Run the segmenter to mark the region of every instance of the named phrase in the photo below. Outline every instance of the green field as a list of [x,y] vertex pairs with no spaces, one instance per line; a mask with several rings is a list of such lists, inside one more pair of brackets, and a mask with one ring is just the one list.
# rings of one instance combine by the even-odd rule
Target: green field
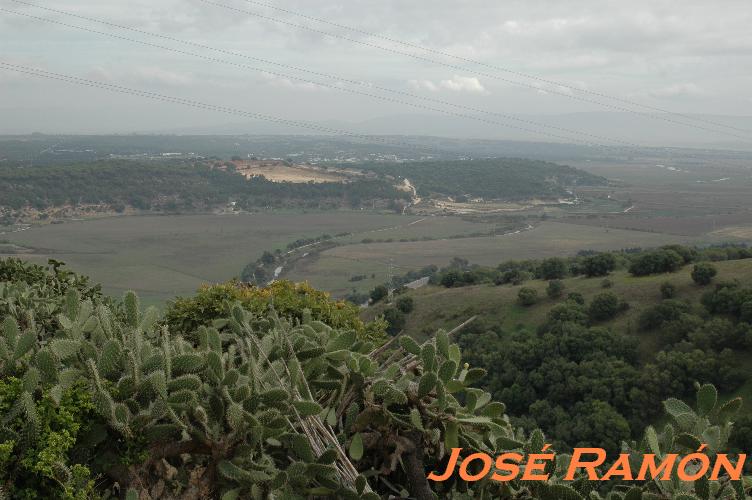
[[[363,291],[387,280],[388,267],[391,259],[395,274],[404,274],[407,270],[418,269],[429,264],[441,266],[447,265],[454,256],[468,259],[472,264],[495,265],[505,260],[516,259],[532,259],[576,254],[578,250],[588,249],[604,251],[633,247],[654,247],[670,243],[700,244],[721,241],[713,236],[692,237],[553,222],[543,222],[531,229],[514,234],[494,236],[427,241],[357,244],[336,247],[298,260],[284,276],[295,281],[307,280],[315,286],[343,295],[353,288]],[[348,281],[349,277],[364,273],[368,279],[354,283]],[[419,223],[410,227],[418,229]]]
[[[325,234],[352,233],[335,239],[339,246],[318,253],[313,246],[298,253],[297,260],[283,270],[282,278],[307,282],[342,297],[354,289],[364,292],[387,280],[389,261],[393,266],[393,274],[399,274],[431,264],[445,265],[455,256],[466,258],[473,264],[494,265],[506,259],[521,259],[573,254],[582,249],[604,250],[631,247],[653,247],[668,243],[698,244],[730,239],[722,236],[683,236],[546,221],[518,233],[495,236],[467,237],[474,234],[487,233],[509,222],[474,222],[455,216],[405,216],[357,211],[304,213],[269,213],[226,215],[179,215],[111,217],[32,227],[28,230],[2,235],[3,239],[33,251],[14,255],[40,263],[55,257],[103,284],[107,292],[118,295],[129,289],[137,290],[147,303],[159,303],[176,295],[188,294],[203,283],[223,281],[238,276],[245,265],[256,260],[264,250],[284,249],[286,244],[299,238],[311,238]],[[352,283],[349,278],[365,274],[365,279]]]
[[227,215],[182,215],[117,217],[67,222],[63,224],[37,226],[24,231],[2,235],[3,240],[34,249],[35,253],[14,256],[43,263],[49,258],[61,259],[78,272],[91,276],[94,281],[102,283],[108,293],[120,295],[124,290],[135,289],[147,303],[161,302],[176,295],[190,293],[203,283],[224,281],[239,275],[244,266],[257,258],[265,250],[281,248],[294,239],[344,232],[366,231],[397,226],[415,221],[418,217],[348,211],[311,213],[270,213]]

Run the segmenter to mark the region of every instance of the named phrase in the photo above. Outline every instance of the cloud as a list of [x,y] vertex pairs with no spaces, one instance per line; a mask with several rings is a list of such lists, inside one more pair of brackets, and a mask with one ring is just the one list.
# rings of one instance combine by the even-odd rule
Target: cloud
[[262,76],[266,83],[272,86],[291,90],[312,92],[321,91],[326,91],[331,90],[327,87],[312,83],[294,80],[272,74],[263,71]]
[[699,86],[693,83],[678,83],[649,91],[649,95],[653,97],[692,97],[701,95],[705,93]]
[[197,83],[196,79],[193,75],[169,70],[155,66],[138,66],[126,68],[121,66],[114,69],[106,66],[97,66],[85,72],[84,77],[102,82],[143,86],[151,86],[156,85],[160,87],[186,87],[191,86]]
[[409,85],[416,90],[425,90],[433,92],[439,91],[440,89],[436,84],[429,80],[420,80],[412,79],[408,81]]
[[454,78],[442,80],[436,83],[430,80],[417,80],[413,79],[408,81],[408,84],[416,90],[424,90],[432,92],[438,92],[444,90],[455,92],[461,92],[481,94],[487,94],[489,93],[477,77],[465,77],[455,75]]
[[167,86],[186,86],[194,83],[194,78],[189,75],[172,71],[166,70],[162,68],[149,66],[147,67],[138,67],[131,71],[132,79],[140,83],[153,84],[157,84]]

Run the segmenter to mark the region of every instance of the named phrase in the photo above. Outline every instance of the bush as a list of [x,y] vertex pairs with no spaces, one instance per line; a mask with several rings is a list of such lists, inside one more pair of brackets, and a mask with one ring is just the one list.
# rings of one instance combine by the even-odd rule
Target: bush
[[565,287],[564,283],[560,280],[551,280],[548,284],[546,292],[548,297],[552,299],[556,299],[562,296]]
[[589,315],[583,306],[573,302],[568,301],[564,303],[558,304],[550,309],[547,315],[547,324],[549,328],[557,323],[571,322],[583,325],[588,324]]
[[670,282],[663,282],[660,286],[660,292],[663,299],[670,299],[675,297],[676,293],[676,287]]
[[194,332],[201,326],[209,326],[216,320],[227,315],[234,303],[239,303],[246,309],[256,314],[265,314],[271,306],[282,316],[302,321],[303,310],[310,311],[312,318],[337,328],[351,328],[363,339],[379,340],[384,338],[386,325],[375,322],[366,325],[359,317],[360,308],[349,302],[331,299],[329,294],[315,289],[306,283],[293,283],[282,279],[263,288],[234,282],[204,286],[199,289],[195,296],[187,298],[178,297],[169,305],[165,313],[165,323],[174,331]]
[[378,285],[370,292],[370,298],[373,303],[376,303],[383,299],[387,297],[388,293],[388,288],[384,285]]
[[398,298],[396,302],[396,308],[402,312],[402,313],[407,314],[411,313],[414,309],[414,299],[408,296],[404,296]]
[[693,280],[697,285],[704,286],[709,284],[717,273],[717,269],[711,264],[706,262],[701,262],[694,265],[691,275]]
[[752,301],[748,301],[741,304],[739,317],[740,321],[752,324]]
[[642,254],[633,259],[628,271],[635,276],[644,276],[652,274],[675,272],[683,266],[685,262],[684,258],[680,254],[673,250],[667,249],[663,249]]
[[519,290],[518,295],[517,302],[521,305],[527,307],[534,305],[538,299],[538,294],[536,290],[528,287],[524,287]]
[[583,273],[588,277],[606,276],[616,268],[616,259],[614,255],[610,253],[602,253],[590,256],[584,258],[581,265]]
[[595,296],[591,302],[587,311],[592,321],[603,321],[611,319],[617,315],[620,310],[620,304],[619,299],[613,292],[605,292]]
[[393,336],[401,332],[405,326],[406,320],[405,314],[401,311],[395,308],[389,308],[384,311],[384,319],[387,323],[386,331],[389,335]]
[[570,301],[580,305],[584,305],[585,301],[584,297],[581,293],[577,292],[570,292],[567,297],[567,301]]
[[508,270],[499,272],[494,279],[494,283],[497,285],[509,284],[510,283],[516,286],[521,284],[532,277],[531,273],[523,270],[517,269],[512,269]]
[[538,273],[540,278],[546,280],[561,279],[565,277],[567,270],[566,262],[561,258],[554,257],[552,258],[544,259],[539,266]]
[[667,322],[676,320],[690,311],[690,306],[683,302],[672,299],[668,299],[657,305],[647,308],[640,316],[639,322],[641,330],[649,330],[657,328]]

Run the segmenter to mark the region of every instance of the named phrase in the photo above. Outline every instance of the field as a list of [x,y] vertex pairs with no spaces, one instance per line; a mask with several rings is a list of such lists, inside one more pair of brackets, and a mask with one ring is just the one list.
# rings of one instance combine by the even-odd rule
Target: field
[[[353,288],[360,291],[386,281],[390,260],[395,274],[399,274],[431,264],[440,266],[447,265],[453,257],[462,257],[474,264],[495,265],[505,260],[514,259],[543,258],[553,256],[572,255],[583,249],[602,250],[612,250],[633,247],[654,247],[669,243],[697,244],[733,240],[728,236],[682,236],[650,232],[614,229],[547,221],[539,224],[530,229],[503,235],[479,237],[442,239],[422,241],[357,244],[336,247],[298,260],[285,276],[295,280],[307,280],[315,286],[329,290],[337,294],[345,294]],[[347,281],[353,275],[366,275],[367,279],[354,283]],[[413,225],[416,229],[420,227],[420,223]]]
[[179,294],[189,294],[203,283],[223,281],[239,275],[243,267],[266,250],[282,248],[291,240],[350,231],[369,231],[415,221],[416,217],[345,211],[318,213],[271,213],[228,215],[186,215],[113,217],[34,227],[24,231],[6,234],[1,237],[15,244],[34,249],[34,253],[13,255],[38,262],[45,262],[49,257],[64,261],[77,271],[91,276],[94,281],[103,283],[108,293],[119,294],[128,289],[136,290],[148,303],[160,302]]
[[[308,282],[341,297],[353,292],[365,292],[388,280],[389,274],[398,275],[430,265],[444,266],[457,256],[473,264],[494,265],[504,260],[576,254],[580,250],[607,250],[638,247],[653,247],[669,243],[698,244],[749,241],[752,237],[752,174],[742,160],[729,160],[722,164],[686,156],[674,159],[651,157],[594,162],[582,161],[568,164],[610,180],[607,185],[576,188],[571,195],[575,203],[545,204],[479,201],[448,202],[441,198],[427,198],[405,209],[406,215],[370,210],[335,210],[315,213],[289,210],[248,214],[139,216],[115,217],[33,226],[26,231],[1,235],[0,255],[10,254],[42,262],[54,256],[103,283],[108,292],[118,294],[127,289],[135,289],[152,304],[193,291],[200,283],[222,281],[236,276],[266,250],[282,249],[297,239],[333,235],[335,245],[308,246],[292,253],[280,264],[275,263],[270,272],[281,267],[280,278]],[[234,164],[249,175],[262,174],[277,181],[310,182],[350,178],[363,171],[292,165],[278,160],[242,160]],[[436,183],[426,171],[418,178]]]

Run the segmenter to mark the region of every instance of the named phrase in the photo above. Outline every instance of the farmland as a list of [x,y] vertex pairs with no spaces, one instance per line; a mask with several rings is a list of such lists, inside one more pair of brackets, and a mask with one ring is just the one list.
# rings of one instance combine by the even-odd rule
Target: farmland
[[238,275],[245,264],[266,249],[282,247],[291,239],[358,230],[371,230],[393,226],[418,218],[350,211],[315,213],[298,212],[225,215],[185,215],[112,217],[33,227],[27,230],[1,236],[18,245],[33,249],[33,253],[14,255],[38,262],[45,262],[49,258],[59,259],[103,284],[108,293],[119,294],[128,289],[136,290],[147,302],[161,302],[176,295],[190,293],[203,283],[227,280]]
[[[309,282],[340,297],[369,290],[387,280],[390,266],[394,276],[432,264],[443,266],[456,256],[475,264],[493,265],[504,260],[574,254],[581,250],[606,250],[678,243],[695,244],[748,241],[752,238],[752,178],[746,160],[730,157],[720,163],[687,154],[673,159],[647,155],[628,159],[576,160],[565,166],[516,160],[375,164],[295,164],[286,160],[206,160],[211,169],[193,168],[181,162],[131,163],[122,160],[64,166],[56,163],[31,169],[7,167],[9,199],[21,207],[26,199],[46,209],[37,210],[28,230],[1,235],[0,253],[40,261],[55,257],[102,282],[111,294],[134,288],[150,302],[161,303],[177,294],[188,294],[202,283],[222,281],[238,276],[265,252],[279,251],[279,261],[270,265],[264,280],[274,277]],[[288,243],[331,235],[325,245],[310,245],[288,253]],[[97,182],[95,193],[90,179],[105,176],[131,184]],[[524,186],[531,192],[519,199],[503,195]],[[456,184],[471,171],[474,184]],[[43,179],[51,189],[29,190]],[[562,177],[563,181],[548,182],[552,172]],[[115,214],[119,205],[125,215],[95,218]]]
[[[386,281],[388,265],[392,262],[396,275],[411,269],[417,269],[429,264],[444,266],[454,257],[462,257],[475,264],[494,265],[510,259],[543,258],[553,256],[572,255],[583,249],[596,250],[609,250],[633,247],[653,247],[671,243],[699,244],[735,240],[728,235],[680,236],[662,233],[615,229],[550,221],[540,223],[529,229],[502,235],[464,238],[443,238],[430,241],[390,242],[361,243],[335,247],[299,260],[285,276],[293,280],[307,280],[314,285],[343,295],[353,288],[360,291]],[[367,279],[352,284],[347,281],[354,275],[366,275]]]

